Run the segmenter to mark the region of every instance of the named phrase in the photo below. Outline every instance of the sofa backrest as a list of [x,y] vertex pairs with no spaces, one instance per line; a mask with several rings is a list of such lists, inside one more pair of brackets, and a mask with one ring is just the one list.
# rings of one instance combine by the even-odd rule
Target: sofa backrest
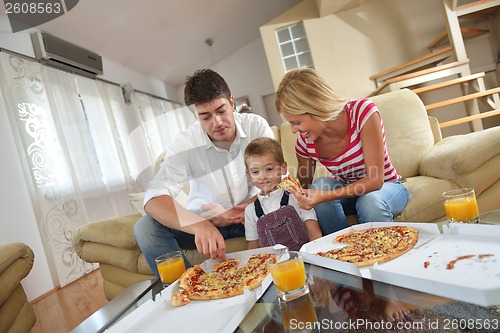
[[419,97],[414,93],[407,89],[400,90],[372,97],[371,99],[375,102],[381,114],[383,120],[386,133],[387,148],[389,153],[390,158],[398,173],[404,177],[409,177],[418,175],[418,170],[421,159],[431,148],[434,144],[435,139],[425,107]]
[[[428,117],[424,106],[418,95],[407,89],[403,89],[370,98],[376,103],[382,116],[386,133],[387,146],[391,160],[399,174],[405,177],[417,176],[419,165],[421,159],[440,138],[440,131],[436,120]],[[280,139],[284,154],[284,157],[288,164],[291,177],[296,177],[297,165],[295,153],[295,145],[297,134],[292,134],[289,123],[286,122],[280,125]],[[314,178],[328,175],[326,168],[321,165],[317,165]],[[436,125],[431,129],[431,124]]]

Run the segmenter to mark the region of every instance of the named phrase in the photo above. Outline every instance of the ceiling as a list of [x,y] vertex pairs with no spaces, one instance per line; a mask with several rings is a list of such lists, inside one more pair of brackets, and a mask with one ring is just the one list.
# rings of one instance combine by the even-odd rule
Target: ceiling
[[[72,9],[61,17],[41,25],[37,28],[87,49],[113,61],[174,86],[183,85],[186,76],[200,68],[211,67],[213,63],[227,56],[261,36],[258,28],[302,1],[300,0],[118,0],[82,0]],[[213,40],[213,45],[209,47],[205,41],[209,38]]]

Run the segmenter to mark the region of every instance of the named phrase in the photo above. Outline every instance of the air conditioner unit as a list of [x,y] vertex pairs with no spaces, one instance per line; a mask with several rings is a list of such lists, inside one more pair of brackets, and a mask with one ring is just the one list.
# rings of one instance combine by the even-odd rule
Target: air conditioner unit
[[32,32],[31,37],[36,58],[40,60],[44,60],[57,67],[62,67],[68,70],[73,71],[93,76],[95,76],[103,73],[102,57],[97,54],[75,45],[49,34],[40,32]]

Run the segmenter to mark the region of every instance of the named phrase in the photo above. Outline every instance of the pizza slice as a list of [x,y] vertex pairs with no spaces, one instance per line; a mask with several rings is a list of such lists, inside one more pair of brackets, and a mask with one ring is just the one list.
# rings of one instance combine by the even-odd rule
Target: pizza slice
[[171,302],[173,306],[178,307],[182,306],[190,302],[190,300],[188,296],[183,292],[179,292],[177,293],[172,295]]
[[299,193],[303,193],[303,189],[298,179],[295,180],[293,179],[289,176],[288,176],[282,180],[277,186],[282,189],[286,191],[289,191],[289,189],[293,188],[299,192]]
[[225,276],[229,276],[235,273],[238,269],[239,264],[241,260],[240,258],[237,258],[233,259],[228,259],[213,266],[214,271],[221,274]]
[[267,275],[269,271],[269,265],[278,262],[279,256],[275,254],[253,254],[249,259],[246,265],[234,273],[233,278],[241,283],[243,287],[252,290],[261,285],[263,281]]

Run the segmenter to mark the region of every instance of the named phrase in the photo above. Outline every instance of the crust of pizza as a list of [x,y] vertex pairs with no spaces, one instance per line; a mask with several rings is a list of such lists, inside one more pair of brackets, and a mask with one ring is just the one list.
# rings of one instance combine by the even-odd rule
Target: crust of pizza
[[400,256],[413,248],[418,240],[418,231],[410,227],[404,226],[391,226],[387,227],[371,228],[347,233],[337,236],[335,240],[336,242],[349,244],[344,247],[324,252],[319,252],[318,255],[355,264],[359,267],[369,266],[375,263],[380,263],[388,261]]
[[293,179],[289,176],[288,176],[282,180],[277,186],[282,189],[286,191],[289,191],[292,187],[300,193],[303,193],[303,189],[298,179]]

